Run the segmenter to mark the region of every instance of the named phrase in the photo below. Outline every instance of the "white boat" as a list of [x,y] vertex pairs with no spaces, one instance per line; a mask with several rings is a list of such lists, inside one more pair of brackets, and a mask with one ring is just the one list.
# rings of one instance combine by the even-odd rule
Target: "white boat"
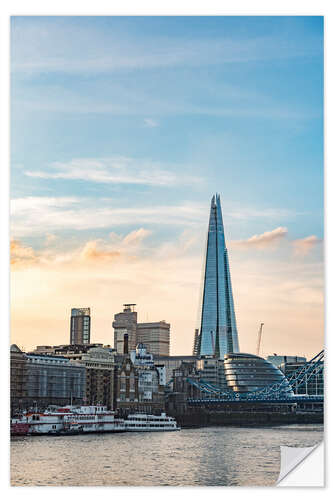
[[25,424],[24,427],[28,430],[24,433],[31,435],[50,434],[73,434],[97,432],[122,432],[126,430],[124,420],[115,418],[115,412],[107,410],[107,407],[98,405],[94,406],[76,406],[68,406],[42,412],[35,411],[25,412],[20,418],[12,419],[12,433],[16,435],[18,428],[22,428],[22,425],[18,426],[18,424]]
[[163,413],[158,416],[139,413],[129,415],[126,420],[115,417],[115,412],[107,410],[107,406],[75,406],[67,405],[69,406],[41,411],[26,411],[20,417],[11,419],[11,434],[16,435],[70,435],[88,433],[113,432],[136,431],[169,431],[180,430],[175,419]]
[[175,419],[172,417],[168,416],[164,413],[158,416],[154,415],[149,415],[141,413],[138,413],[129,415],[125,421],[125,425],[126,431],[138,432],[167,431],[173,431],[180,430]]

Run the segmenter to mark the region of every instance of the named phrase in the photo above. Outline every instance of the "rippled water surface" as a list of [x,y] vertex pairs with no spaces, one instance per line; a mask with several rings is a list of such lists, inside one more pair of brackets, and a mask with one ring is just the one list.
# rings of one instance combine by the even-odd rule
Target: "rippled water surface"
[[214,427],[195,429],[184,429],[179,432],[102,434],[66,436],[13,437],[11,441],[11,484],[17,486],[31,485],[72,486],[117,486],[121,485],[150,486],[169,485],[173,486],[188,485],[216,486],[231,485],[274,485],[279,474],[280,462],[280,445],[305,447],[315,445],[323,439],[323,425],[291,425],[289,426],[256,428]]

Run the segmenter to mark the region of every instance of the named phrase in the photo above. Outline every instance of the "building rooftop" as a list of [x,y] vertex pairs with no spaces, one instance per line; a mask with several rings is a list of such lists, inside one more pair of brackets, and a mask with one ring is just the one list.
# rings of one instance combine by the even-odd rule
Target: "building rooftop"
[[197,356],[189,355],[170,355],[172,356],[164,355],[154,355],[154,359],[161,360],[178,360],[183,359],[194,360],[198,359]]

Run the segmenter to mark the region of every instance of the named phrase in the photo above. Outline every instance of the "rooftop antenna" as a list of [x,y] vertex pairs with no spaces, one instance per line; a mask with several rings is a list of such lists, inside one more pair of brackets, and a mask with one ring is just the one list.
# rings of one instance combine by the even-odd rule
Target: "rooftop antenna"
[[135,308],[136,304],[132,303],[131,304],[127,303],[128,304],[123,304],[124,308],[126,309],[130,309],[131,312],[135,312]]

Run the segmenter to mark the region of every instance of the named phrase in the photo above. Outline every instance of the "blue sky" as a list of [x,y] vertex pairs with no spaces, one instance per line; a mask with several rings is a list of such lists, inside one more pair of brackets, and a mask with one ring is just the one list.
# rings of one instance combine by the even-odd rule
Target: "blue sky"
[[[92,241],[108,241],[110,233],[123,237],[141,228],[145,230],[145,247],[139,251],[144,256],[189,234],[198,236],[198,240],[188,247],[191,255],[202,256],[202,243],[208,219],[209,201],[215,190],[221,193],[227,239],[235,242],[236,265],[238,248],[256,235],[268,234],[281,227],[273,236],[300,246],[305,239],[305,265],[322,265],[322,253],[317,243],[323,238],[323,17],[279,17],[13,17],[11,31],[11,157],[12,237],[36,252],[43,252],[46,238],[54,237],[54,251],[61,252]],[[290,252],[282,247],[258,257],[250,242],[247,254],[274,267],[276,263],[290,265]]]

